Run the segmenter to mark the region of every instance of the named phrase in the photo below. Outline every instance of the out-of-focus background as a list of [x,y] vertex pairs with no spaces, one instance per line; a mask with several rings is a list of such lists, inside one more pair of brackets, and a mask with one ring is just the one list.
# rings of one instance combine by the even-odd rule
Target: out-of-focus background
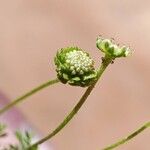
[[[85,104],[78,114],[67,127],[51,140],[51,144],[54,150],[91,150],[100,149],[114,142],[119,138],[123,137],[150,119],[150,58],[150,50],[149,46],[150,40],[150,1],[144,0],[107,0],[103,1],[97,0],[75,1],[71,0],[10,0],[0,1],[0,89],[12,100],[21,94],[42,83],[50,79],[55,78],[56,74],[53,59],[58,48],[69,46],[78,46],[88,51],[97,63],[102,55],[97,49],[95,45],[95,41],[98,34],[108,38],[114,38],[118,43],[128,45],[132,48],[134,52],[133,56],[129,58],[116,60],[114,64],[109,67],[102,79],[100,84],[97,85]],[[79,98],[86,89],[77,87],[71,87],[67,85],[58,84],[48,88],[35,95],[17,106],[23,114],[28,118],[29,122],[45,135],[57,125],[77,102]],[[146,130],[144,133],[138,136],[127,144],[117,148],[123,150],[149,150],[150,130]]]

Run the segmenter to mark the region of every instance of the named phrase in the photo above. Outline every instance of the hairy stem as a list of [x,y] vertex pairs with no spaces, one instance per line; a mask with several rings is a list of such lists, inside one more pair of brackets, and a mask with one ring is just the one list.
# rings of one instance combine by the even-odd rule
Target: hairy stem
[[85,92],[82,96],[81,98],[75,106],[71,111],[59,125],[50,133],[45,137],[35,143],[30,147],[27,149],[30,150],[34,147],[36,147],[41,144],[50,139],[62,130],[69,122],[79,110],[86,100],[87,98],[90,94],[95,86],[97,82],[100,78],[102,74],[110,63],[112,62],[112,59],[110,58],[105,57],[104,59],[103,57],[103,61],[102,64],[98,70],[98,77],[96,81],[90,86],[89,86]]
[[54,84],[59,82],[59,80],[57,79],[53,79],[55,80],[51,80],[45,83],[44,83],[39,86],[35,88],[23,95],[17,98],[7,105],[3,107],[5,108],[0,109],[0,115],[1,115],[8,110],[17,104],[21,102],[30,96],[47,87]]
[[130,134],[130,135],[125,138],[124,138],[109,146],[103,149],[104,150],[111,150],[127,142],[142,132],[146,129],[150,127],[150,122],[148,122],[134,132]]

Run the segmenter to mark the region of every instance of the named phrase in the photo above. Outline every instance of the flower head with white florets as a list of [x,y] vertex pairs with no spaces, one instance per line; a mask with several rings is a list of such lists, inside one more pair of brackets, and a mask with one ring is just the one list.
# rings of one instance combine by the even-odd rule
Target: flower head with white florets
[[57,66],[56,70],[58,79],[63,83],[67,83],[71,85],[85,87],[90,85],[96,80],[97,74],[97,73],[94,67],[94,62],[90,57],[88,53],[77,47],[69,47],[67,48],[63,48],[58,51],[55,58],[55,65]]

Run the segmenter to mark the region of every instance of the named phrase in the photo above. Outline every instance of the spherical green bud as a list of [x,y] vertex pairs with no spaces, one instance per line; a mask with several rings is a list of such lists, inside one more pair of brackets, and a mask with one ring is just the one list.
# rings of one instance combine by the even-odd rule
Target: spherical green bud
[[98,37],[96,41],[96,45],[98,49],[99,49],[107,55],[113,58],[122,57],[126,57],[130,55],[131,53],[131,49],[130,51],[129,47],[123,46],[121,47],[114,43],[114,41],[110,39],[105,39],[101,37]]
[[94,62],[90,57],[88,53],[77,47],[69,47],[67,48],[63,48],[58,51],[54,60],[55,60],[55,64],[57,68],[56,67],[57,75],[58,79],[63,83],[67,83],[71,85],[85,87],[90,85],[95,81],[97,77],[97,73],[94,68]]

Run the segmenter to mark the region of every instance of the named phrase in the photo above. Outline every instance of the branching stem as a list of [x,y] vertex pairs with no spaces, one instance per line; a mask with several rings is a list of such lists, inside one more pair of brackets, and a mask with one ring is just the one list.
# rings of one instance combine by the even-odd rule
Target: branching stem
[[103,149],[104,150],[111,150],[127,142],[142,132],[146,129],[150,127],[150,122],[148,122],[134,132],[130,134],[130,135],[125,138],[124,138],[109,146]]
[[5,108],[0,109],[0,115],[1,115],[8,110],[17,104],[21,102],[30,96],[31,96],[41,90],[49,86],[59,82],[59,80],[57,79],[53,79],[55,80],[51,80],[47,82],[42,84],[39,86],[35,88],[23,95],[17,98],[7,105],[3,107]]
[[30,147],[27,149],[30,150],[35,147],[36,147],[41,144],[50,139],[62,130],[69,122],[79,110],[86,100],[87,98],[90,94],[95,86],[97,82],[100,78],[102,74],[110,63],[112,62],[112,59],[110,58],[105,57],[104,59],[103,57],[103,61],[102,64],[99,69],[98,72],[98,77],[96,81],[90,86],[87,89],[79,101],[72,110],[59,125],[50,133],[45,137],[41,139],[35,143]]

